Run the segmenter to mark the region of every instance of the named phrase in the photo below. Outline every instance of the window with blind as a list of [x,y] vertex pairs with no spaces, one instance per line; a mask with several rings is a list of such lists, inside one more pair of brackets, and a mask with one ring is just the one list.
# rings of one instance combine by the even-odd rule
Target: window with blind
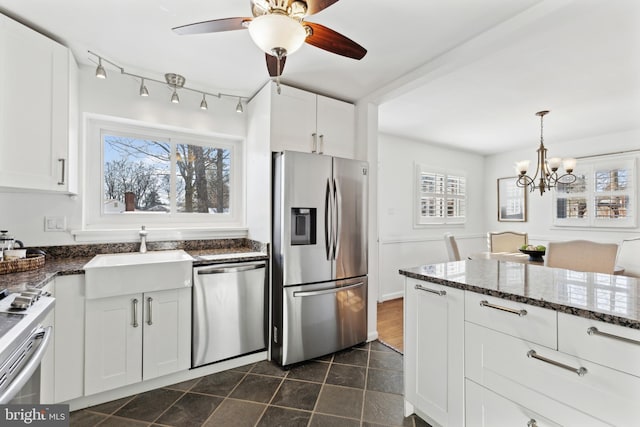
[[417,179],[416,188],[416,225],[464,223],[466,214],[466,178],[461,174],[435,170],[418,164],[416,170]]
[[559,184],[554,194],[554,224],[561,226],[601,227],[636,227],[636,162],[634,158],[613,157],[584,159],[579,161],[574,173],[577,177],[576,182],[569,184]]

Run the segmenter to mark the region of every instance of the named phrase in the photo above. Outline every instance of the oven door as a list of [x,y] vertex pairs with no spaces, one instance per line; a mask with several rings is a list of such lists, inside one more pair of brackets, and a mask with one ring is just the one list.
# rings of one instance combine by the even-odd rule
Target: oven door
[[283,332],[283,345],[282,364],[287,365],[332,353],[366,341],[367,335],[367,276],[357,277],[358,278],[321,283],[287,287],[284,289]]
[[52,327],[50,326],[45,328],[41,327],[36,328],[23,343],[0,367],[0,404],[17,404],[40,403],[40,398],[39,394],[40,386],[40,377],[39,372],[40,364],[48,346],[52,333]]

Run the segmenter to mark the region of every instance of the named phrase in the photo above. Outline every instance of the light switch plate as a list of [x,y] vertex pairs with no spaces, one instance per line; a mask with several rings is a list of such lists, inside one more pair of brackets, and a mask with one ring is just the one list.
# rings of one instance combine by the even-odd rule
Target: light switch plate
[[45,232],[61,232],[66,231],[66,216],[45,216]]

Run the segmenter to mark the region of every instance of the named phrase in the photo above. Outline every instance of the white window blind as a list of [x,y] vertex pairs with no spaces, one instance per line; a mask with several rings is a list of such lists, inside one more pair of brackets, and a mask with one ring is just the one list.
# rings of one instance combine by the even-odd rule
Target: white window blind
[[580,160],[574,173],[578,177],[574,183],[558,185],[554,197],[554,224],[560,226],[595,227],[635,227],[637,214],[636,177],[636,162],[634,158],[624,157],[605,157]]
[[435,170],[426,166],[416,165],[417,181],[416,190],[416,225],[464,223],[466,214],[466,178],[461,174]]

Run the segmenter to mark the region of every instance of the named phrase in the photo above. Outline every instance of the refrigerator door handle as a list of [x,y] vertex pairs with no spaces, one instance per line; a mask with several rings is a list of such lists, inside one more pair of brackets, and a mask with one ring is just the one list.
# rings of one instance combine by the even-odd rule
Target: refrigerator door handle
[[327,294],[337,293],[342,291],[347,290],[358,288],[364,285],[364,282],[359,282],[354,284],[346,286],[340,287],[336,287],[325,289],[313,291],[297,291],[293,292],[293,297],[300,297],[315,296]]
[[325,193],[325,243],[326,259],[331,261],[331,253],[333,233],[332,232],[333,227],[332,220],[333,211],[332,207],[331,188],[329,179],[327,179],[327,183]]
[[339,248],[339,238],[341,230],[341,219],[340,204],[341,200],[338,186],[337,182],[334,177],[333,182],[333,189],[334,211],[334,228],[333,251],[333,255],[332,259],[335,260],[337,256],[337,252]]

